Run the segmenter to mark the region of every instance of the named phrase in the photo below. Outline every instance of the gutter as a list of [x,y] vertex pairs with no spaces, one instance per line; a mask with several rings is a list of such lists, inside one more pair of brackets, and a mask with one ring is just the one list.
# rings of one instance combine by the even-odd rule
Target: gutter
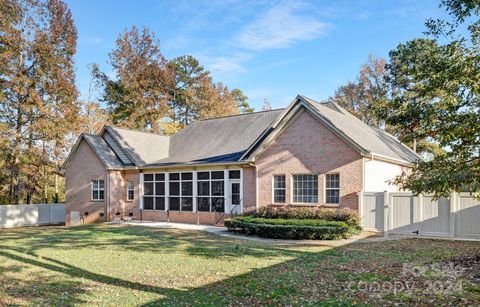
[[159,169],[182,168],[202,167],[209,166],[232,165],[247,164],[251,166],[252,166],[251,162],[246,160],[241,160],[243,161],[225,162],[210,163],[188,164],[174,164],[170,165],[152,166],[130,166],[118,168],[106,168],[109,170],[119,170],[117,171],[126,170],[136,170]]
[[362,154],[362,156],[369,158],[373,161],[374,160],[378,160],[382,161],[396,164],[409,167],[413,167],[414,165],[414,163],[405,161],[398,159],[388,157],[383,155],[371,153],[367,154]]

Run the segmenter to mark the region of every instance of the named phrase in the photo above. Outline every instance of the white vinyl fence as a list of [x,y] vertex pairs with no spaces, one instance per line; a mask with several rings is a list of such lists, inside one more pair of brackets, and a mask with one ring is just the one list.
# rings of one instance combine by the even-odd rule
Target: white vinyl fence
[[421,195],[415,196],[407,192],[362,192],[360,196],[360,214],[363,228],[367,230],[381,231],[388,235],[388,233],[401,234],[416,234],[427,237],[445,237],[453,239],[467,239],[480,240],[480,200],[476,199],[468,193],[454,193],[448,198],[441,198],[435,201],[431,195]]
[[20,227],[29,226],[51,225],[64,224],[65,222],[65,204],[33,204],[31,205],[0,205],[0,228]]

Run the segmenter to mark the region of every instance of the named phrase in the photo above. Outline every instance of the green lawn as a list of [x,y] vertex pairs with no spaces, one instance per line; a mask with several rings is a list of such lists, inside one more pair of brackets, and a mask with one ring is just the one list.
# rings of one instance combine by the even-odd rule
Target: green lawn
[[[98,225],[72,228],[30,228],[11,230],[0,230],[0,305],[69,305],[73,303],[95,305],[181,305],[190,304],[221,305],[256,304],[307,305],[322,302],[328,305],[371,304],[389,304],[393,302],[435,304],[478,304],[480,300],[480,242],[455,242],[436,240],[407,240],[347,245],[339,248],[300,246],[278,246],[225,238],[202,232],[152,229],[129,226],[106,226]],[[409,291],[394,291],[385,287],[394,284],[411,283]],[[424,288],[433,285],[447,285],[447,291],[425,293]],[[429,269],[420,273],[404,274],[403,263],[415,265],[415,270]],[[452,280],[447,274],[453,268],[460,273],[454,277],[455,285],[461,282],[462,287],[448,288]],[[376,284],[385,288],[376,290]]]

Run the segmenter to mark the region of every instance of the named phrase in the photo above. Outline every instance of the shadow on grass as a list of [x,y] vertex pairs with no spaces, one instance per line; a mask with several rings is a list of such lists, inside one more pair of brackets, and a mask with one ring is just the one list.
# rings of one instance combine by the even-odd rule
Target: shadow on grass
[[[12,246],[8,244],[0,244],[0,256],[23,264],[1,269],[15,273],[22,269],[24,264],[63,274],[75,278],[74,281],[57,277],[53,280],[39,281],[49,304],[64,304],[81,303],[79,295],[88,292],[77,278],[89,280],[95,283],[120,287],[130,290],[135,290],[161,295],[160,299],[151,300],[144,306],[165,305],[237,305],[290,304],[301,305],[322,302],[334,304],[351,304],[355,302],[387,304],[399,301],[405,303],[475,303],[475,297],[468,293],[457,296],[441,298],[426,295],[398,297],[375,293],[364,293],[346,288],[349,281],[362,281],[390,280],[401,276],[403,262],[412,262],[421,264],[447,259],[453,255],[464,252],[480,253],[479,244],[443,241],[407,240],[349,245],[318,252],[292,250],[264,244],[254,244],[199,232],[123,227],[88,226],[77,228],[61,228],[53,234],[32,230],[7,233],[9,240],[25,240],[22,246]],[[230,261],[242,261],[242,256],[259,258],[285,256],[290,259],[277,264],[261,268],[198,287],[193,287],[182,290],[167,288],[93,272],[53,258],[37,256],[36,250],[43,248],[74,249],[85,247],[96,249],[105,249],[120,244],[124,249],[172,252],[179,251],[198,257],[226,259]],[[33,284],[26,285],[9,277],[2,280],[15,286],[7,286],[5,292],[12,297],[23,297],[32,290]]]
[[51,271],[64,274],[73,277],[77,277],[87,279],[96,282],[109,285],[121,287],[134,290],[138,290],[148,292],[164,295],[177,295],[181,291],[172,289],[168,289],[126,280],[92,272],[76,267],[55,259],[47,257],[35,258],[27,257],[3,250],[0,251],[0,256],[23,263],[38,267]]
[[51,232],[41,232],[36,229],[14,230],[1,235],[0,242],[0,249],[12,248],[1,243],[8,241],[29,241],[26,245],[16,250],[36,256],[36,251],[45,248],[49,249],[76,250],[83,248],[93,248],[97,250],[103,249],[107,250],[114,246],[120,247],[125,250],[154,252],[158,251],[167,252],[174,252],[180,249],[190,255],[208,258],[220,258],[238,261],[239,257],[277,257],[280,251],[283,255],[294,256],[300,252],[258,244],[249,244],[247,249],[242,241],[225,237],[221,237],[202,231],[179,230],[175,229],[155,229],[138,226],[120,226],[89,225],[80,227],[56,228],[53,236]]

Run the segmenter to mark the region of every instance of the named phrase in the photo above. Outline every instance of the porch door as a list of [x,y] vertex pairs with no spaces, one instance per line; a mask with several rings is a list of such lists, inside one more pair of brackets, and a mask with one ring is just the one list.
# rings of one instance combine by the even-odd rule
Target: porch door
[[241,212],[241,200],[240,185],[240,181],[234,180],[236,181],[230,181],[230,211],[232,211],[227,213],[231,214],[229,213],[237,214]]

